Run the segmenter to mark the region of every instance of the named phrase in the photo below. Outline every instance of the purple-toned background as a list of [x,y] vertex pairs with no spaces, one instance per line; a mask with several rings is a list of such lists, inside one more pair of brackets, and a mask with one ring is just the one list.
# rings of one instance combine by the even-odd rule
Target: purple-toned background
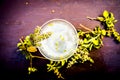
[[[7,79],[16,80],[55,80],[57,79],[53,72],[48,73],[46,69],[46,64],[50,62],[49,61],[37,59],[34,60],[34,66],[38,68],[38,72],[34,73],[30,76],[27,75],[27,68],[29,65],[29,61],[25,60],[24,56],[17,52],[16,53],[17,48],[16,45],[19,40],[20,37],[23,36],[29,35],[34,29],[37,25],[41,26],[43,23],[49,20],[54,18],[58,18],[65,19],[72,23],[77,29],[83,29],[79,27],[80,23],[92,29],[97,25],[100,25],[100,23],[95,21],[91,21],[85,18],[88,16],[92,17],[96,17],[102,14],[103,11],[106,10],[113,12],[115,15],[115,17],[118,21],[115,26],[115,27],[120,34],[120,0],[0,0],[0,66],[1,68],[0,73],[3,78],[4,79],[9,78]],[[103,43],[104,41],[104,45],[101,49],[92,51],[90,55],[95,61],[95,63],[91,67],[89,62],[84,64],[77,64],[72,67],[69,69],[64,69],[64,66],[61,71],[66,80],[75,79],[81,80],[96,79],[108,79],[112,77],[116,78],[116,76],[120,71],[120,44],[115,43],[113,39],[111,38],[104,38]]]

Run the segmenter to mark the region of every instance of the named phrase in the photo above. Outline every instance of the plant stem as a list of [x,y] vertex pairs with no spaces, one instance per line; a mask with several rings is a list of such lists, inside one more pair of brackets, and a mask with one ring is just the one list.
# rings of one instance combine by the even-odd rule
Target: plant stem
[[35,58],[46,59],[46,58],[38,56],[32,56],[32,58]]
[[100,36],[100,34],[97,35],[97,36],[87,41],[90,42],[93,40],[94,40]]
[[30,56],[30,67],[32,67],[32,54],[30,53],[29,52]]
[[32,55],[30,58],[30,67],[32,67]]
[[22,39],[19,39],[22,44],[23,44],[23,43]]
[[92,30],[89,28],[88,28],[81,24],[79,24],[81,27],[91,32]]
[[114,32],[112,31],[105,31],[108,32]]
[[92,18],[88,16],[86,17],[90,20],[96,20],[96,18]]

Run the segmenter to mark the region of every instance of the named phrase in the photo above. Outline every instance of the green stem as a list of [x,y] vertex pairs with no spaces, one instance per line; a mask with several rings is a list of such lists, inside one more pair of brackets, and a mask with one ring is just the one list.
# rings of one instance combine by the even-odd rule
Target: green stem
[[32,67],[32,54],[30,53],[29,52],[30,56],[30,67]]
[[114,32],[109,30],[108,30],[105,32]]
[[23,39],[19,39],[23,46],[24,42],[21,40]]
[[46,58],[38,56],[32,56],[32,58],[37,58],[44,59],[48,60]]
[[89,40],[88,39],[88,43],[94,40],[100,36],[100,34],[97,35],[97,36]]
[[30,57],[30,67],[32,67],[32,57]]

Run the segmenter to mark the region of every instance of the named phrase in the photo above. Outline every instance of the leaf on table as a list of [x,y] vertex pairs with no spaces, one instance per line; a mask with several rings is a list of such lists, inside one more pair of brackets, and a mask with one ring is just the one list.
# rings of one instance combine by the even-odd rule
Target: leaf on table
[[102,21],[100,22],[104,21],[104,18],[103,17],[97,17],[97,20]]
[[102,30],[102,35],[105,36],[106,35],[106,31],[104,30]]
[[98,39],[94,39],[93,41],[92,39],[93,44],[95,45],[99,45],[99,40]]
[[109,12],[106,10],[104,10],[103,15],[106,19],[109,15]]

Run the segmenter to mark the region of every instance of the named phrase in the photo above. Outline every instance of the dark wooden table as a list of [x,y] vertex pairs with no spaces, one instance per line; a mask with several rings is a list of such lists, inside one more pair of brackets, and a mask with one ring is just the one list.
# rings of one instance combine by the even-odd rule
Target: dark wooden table
[[[115,15],[115,17],[118,21],[115,26],[115,27],[120,34],[120,0],[1,0],[0,3],[0,69],[1,69],[0,73],[2,77],[5,76],[4,79],[9,78],[7,79],[16,80],[55,80],[57,79],[53,72],[48,73],[46,69],[46,64],[50,61],[42,60],[34,60],[35,64],[39,71],[35,73],[34,73],[30,76],[27,75],[27,68],[29,65],[29,61],[25,60],[24,56],[17,52],[16,53],[17,48],[16,45],[19,40],[20,37],[28,35],[33,32],[34,28],[38,25],[40,26],[45,22],[51,19],[55,18],[59,18],[67,20],[73,24],[76,28],[77,29],[83,29],[79,27],[80,23],[92,29],[97,25],[100,25],[100,23],[95,21],[91,21],[85,18],[88,16],[92,17],[96,17],[102,14],[103,11],[106,10],[113,12]],[[120,44],[115,43],[113,39],[111,38],[104,38],[103,43],[104,41],[104,45],[101,49],[92,51],[89,55],[94,59],[95,63],[91,66],[90,67],[90,63],[86,62],[85,64],[79,64],[75,65],[69,69],[63,69],[62,73],[66,80],[74,79],[75,80],[84,80],[93,79],[95,80],[99,78],[100,79],[108,79],[113,78],[111,77],[117,78],[117,76],[120,71]]]

